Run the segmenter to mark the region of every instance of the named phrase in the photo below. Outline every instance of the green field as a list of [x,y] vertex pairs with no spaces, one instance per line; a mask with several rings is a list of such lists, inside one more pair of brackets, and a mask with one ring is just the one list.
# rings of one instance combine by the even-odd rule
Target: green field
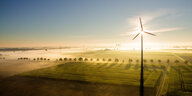
[[168,95],[181,96],[190,96],[192,95],[191,90],[192,92],[192,65],[179,65],[177,66],[171,66],[170,71],[169,71],[167,80],[168,84],[168,88],[167,93]]
[[[95,83],[107,83],[114,84],[129,85],[133,85],[138,86],[139,84],[139,75],[140,73],[139,68],[140,70],[139,66],[131,64],[127,64],[109,63],[97,63],[79,62],[70,62],[62,64],[54,67],[37,70],[30,72],[22,74],[23,75],[28,76],[43,77],[59,79],[75,80],[86,81]],[[160,78],[161,73],[161,69],[152,70],[148,69],[149,70],[145,70],[145,75],[144,73],[145,79],[145,86],[148,87],[155,87],[158,79]]]
[[[18,75],[23,76],[42,78],[47,78],[64,80],[68,80],[81,81],[93,83],[102,83],[118,85],[135,86],[139,86],[140,74],[140,55],[139,51],[107,51],[102,50],[98,51],[92,51],[80,53],[76,53],[72,54],[74,58],[69,59],[64,61],[64,56],[54,62],[60,63],[59,65],[52,67],[45,68],[31,71],[24,73]],[[180,94],[189,95],[192,89],[192,68],[191,63],[184,63],[185,58],[181,59],[183,57],[177,54],[170,52],[145,51],[144,56],[144,86],[149,88],[153,88],[156,92],[161,84],[163,84],[161,93],[165,95],[166,94],[170,95],[177,94],[176,95]],[[161,83],[162,78],[165,78],[165,83]],[[81,57],[84,59],[82,61],[78,61],[79,57]],[[117,58],[119,61],[114,62]],[[164,72],[167,70],[166,75]],[[162,77],[164,73],[165,77]],[[175,92],[179,90],[179,92],[175,93]],[[73,59],[76,58],[76,61]],[[166,61],[169,60],[169,62]]]

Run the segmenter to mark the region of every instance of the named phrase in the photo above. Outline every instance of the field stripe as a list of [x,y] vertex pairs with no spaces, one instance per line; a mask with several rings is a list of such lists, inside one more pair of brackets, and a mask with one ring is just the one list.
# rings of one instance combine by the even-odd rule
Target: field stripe
[[173,55],[183,61],[186,61],[184,59],[174,53],[172,53]]
[[162,92],[162,89],[165,82],[165,78],[167,74],[167,70],[169,66],[169,64],[167,64],[164,70],[163,75],[161,79],[161,81],[159,87],[157,91],[156,96],[161,96]]
[[[168,65],[167,63],[166,68],[164,71],[163,77],[162,78],[162,82],[161,82],[157,92],[156,96],[161,96],[162,92],[162,86],[164,85],[167,72],[167,70],[169,66],[169,63]],[[184,62],[186,60],[184,59],[183,58],[179,56],[174,53],[171,52],[173,55],[174,56],[178,58],[179,59]],[[189,64],[191,64],[190,61]]]
[[[183,62],[186,61],[186,60],[174,53],[172,53],[173,55],[183,61]],[[189,61],[188,64],[191,64]]]

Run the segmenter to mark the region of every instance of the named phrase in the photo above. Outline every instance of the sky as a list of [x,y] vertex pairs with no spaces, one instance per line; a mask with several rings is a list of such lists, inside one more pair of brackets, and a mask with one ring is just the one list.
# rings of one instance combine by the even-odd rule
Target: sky
[[139,23],[139,16],[142,20],[144,25],[144,30],[146,30],[157,35],[158,36],[154,36],[144,35],[144,45],[150,47],[159,47],[182,46],[187,45],[192,46],[192,31],[191,33],[192,27],[192,1],[190,0],[0,0],[0,47],[27,47],[66,46],[115,46],[117,43],[123,46],[129,47],[138,46],[140,42],[139,38],[132,40],[134,36],[133,32],[138,31]]

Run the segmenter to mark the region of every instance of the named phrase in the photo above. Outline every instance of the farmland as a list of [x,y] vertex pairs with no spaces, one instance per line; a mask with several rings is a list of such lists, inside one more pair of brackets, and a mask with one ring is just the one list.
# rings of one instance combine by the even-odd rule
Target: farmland
[[[126,90],[136,90],[132,94],[133,96],[137,96],[138,92],[140,76],[140,52],[136,50],[123,51],[101,50],[93,51],[77,52],[69,53],[62,57],[62,55],[56,59],[52,59],[48,62],[56,65],[40,68],[34,70],[17,74],[15,76],[24,78],[43,79],[48,81],[53,80],[66,81],[74,84],[79,83],[83,85],[90,86],[85,88],[85,89],[96,84],[98,88],[101,86],[115,86],[116,89],[118,85],[119,86],[124,86]],[[159,91],[159,95],[166,95],[173,96],[171,95],[177,96],[176,95],[180,96],[191,95],[191,91],[192,87],[191,83],[192,79],[192,66],[189,60],[191,54],[179,53],[172,52],[166,51],[144,51],[144,80],[145,94],[149,96],[155,96]],[[46,62],[44,61],[37,61],[37,59],[33,60],[33,58],[30,60],[24,62]],[[132,93],[130,91],[126,93],[120,95],[124,96]],[[105,89],[99,94],[103,94],[107,91]],[[97,89],[94,85],[94,89],[92,91]],[[87,91],[83,90],[83,92],[88,93]],[[119,96],[117,95],[109,95],[112,96]],[[84,96],[82,95],[76,95],[79,96]],[[18,60],[21,62],[23,60]],[[69,56],[71,57],[66,57]]]

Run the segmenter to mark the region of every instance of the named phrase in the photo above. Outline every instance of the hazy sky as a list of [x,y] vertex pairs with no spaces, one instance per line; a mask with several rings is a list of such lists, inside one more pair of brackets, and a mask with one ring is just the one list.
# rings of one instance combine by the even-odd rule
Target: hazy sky
[[137,31],[138,23],[138,17],[141,17],[144,24],[145,29],[156,34],[156,37],[146,35],[145,38],[146,45],[156,46],[187,45],[192,45],[192,1],[190,0],[0,0],[0,47],[16,47],[47,46],[81,46],[114,45],[117,43],[123,44],[130,47],[131,46],[139,43],[139,38],[133,41],[132,39],[135,35],[130,35],[131,32]]

